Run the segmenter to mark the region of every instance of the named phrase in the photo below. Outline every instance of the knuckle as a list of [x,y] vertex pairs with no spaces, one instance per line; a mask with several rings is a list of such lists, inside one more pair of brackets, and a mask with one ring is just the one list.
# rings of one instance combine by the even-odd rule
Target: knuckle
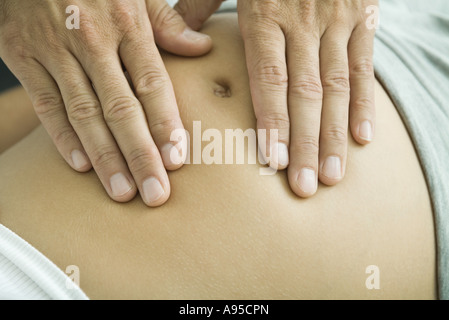
[[104,37],[102,40],[98,37],[96,29],[85,24],[80,30],[83,30],[79,34],[79,47],[81,47],[84,53],[90,58],[97,58],[104,57],[105,50],[104,49],[104,42],[105,44]]
[[130,153],[126,158],[127,158],[128,165],[132,172],[137,174],[142,173],[146,171],[150,168],[154,166],[158,158],[158,151],[156,147],[147,148],[143,147],[141,148],[137,148],[133,149]]
[[255,79],[259,81],[264,85],[272,87],[286,88],[288,85],[288,75],[283,66],[282,68],[280,63],[259,63],[256,68],[256,75]]
[[46,50],[45,51],[47,54],[50,53],[55,56],[59,57],[64,51],[64,40],[65,40],[54,26],[50,24],[45,24],[41,27],[41,31],[45,36],[44,41],[40,43],[36,43],[37,47],[42,51]]
[[346,143],[347,139],[347,130],[343,127],[336,125],[331,125],[324,129],[322,133],[322,138],[325,140],[337,143],[338,144],[342,144]]
[[316,24],[316,16],[317,18],[316,9],[316,3],[313,1],[300,1],[299,6],[297,10],[299,10],[299,16],[301,17],[300,22],[301,20],[301,26],[302,26],[308,30],[312,30],[312,29]]
[[137,76],[134,82],[134,89],[137,96],[140,97],[156,95],[161,94],[168,85],[166,78],[161,71],[152,67],[153,68],[148,68],[145,72]]
[[104,168],[109,166],[120,158],[121,154],[120,153],[114,146],[110,145],[102,145],[104,146],[99,146],[95,148],[92,154],[93,155],[89,155],[90,158],[94,167],[99,168]]
[[372,110],[374,106],[374,100],[368,97],[361,97],[360,98],[356,98],[356,99],[351,101],[351,108],[353,112],[363,112],[372,113]]
[[70,122],[76,124],[93,119],[101,115],[101,109],[97,100],[79,96],[73,99],[68,104],[68,115]]
[[65,128],[61,129],[55,133],[53,139],[56,145],[60,146],[64,146],[69,144],[77,138],[77,136],[75,132],[69,127],[63,127]]
[[120,28],[126,30],[130,28],[134,28],[140,17],[138,9],[130,3],[120,1],[113,3],[114,11],[113,17],[114,21],[114,24]]
[[106,104],[104,115],[106,122],[112,124],[116,124],[121,121],[125,119],[129,119],[133,117],[137,114],[140,103],[135,99],[128,97],[116,97]]
[[[98,17],[95,17],[88,13],[90,10],[80,10],[82,26],[77,32],[74,47],[78,50],[90,58],[95,58],[99,59],[104,58],[107,49],[111,47],[110,42],[116,37],[118,37],[118,33],[115,29],[116,25],[113,27],[108,24],[111,24]],[[111,32],[107,32],[106,30],[112,30]]]
[[373,63],[372,59],[369,59],[365,58],[363,59],[358,59],[351,63],[350,67],[351,73],[356,75],[363,76],[370,76],[374,75],[374,70]]
[[264,126],[268,129],[289,129],[290,123],[289,117],[287,113],[282,112],[278,112],[272,111],[273,112],[268,112],[263,114],[261,118],[261,120],[264,124]]
[[95,42],[98,38],[98,33],[97,26],[89,19],[87,18],[83,20],[83,26],[79,30],[78,36],[79,36],[82,43],[87,43],[89,44]]
[[[335,1],[334,4],[332,12],[330,13],[332,20],[331,24],[344,26],[349,24],[348,23],[349,19],[350,19],[354,18],[348,14],[349,7],[347,2],[345,1]],[[361,10],[360,8],[358,12],[362,11]],[[352,6],[357,6],[357,4],[356,4]]]
[[300,154],[311,155],[316,156],[314,155],[318,155],[319,147],[319,145],[318,138],[314,136],[308,135],[304,135],[293,141],[293,147],[297,150],[298,150]]
[[259,0],[253,2],[253,7],[251,11],[255,17],[266,18],[270,18],[270,19],[277,15],[280,11],[282,7],[282,5],[281,7],[282,2],[277,0]]
[[[220,0],[211,1],[203,6],[198,5],[193,1],[178,1],[174,8],[177,13],[179,13],[179,17],[178,15],[174,16],[176,17],[170,16],[167,17],[173,19],[180,19],[184,18],[188,25],[194,30],[199,30],[202,26],[209,16],[212,8],[216,5],[218,6],[217,2],[221,2]],[[166,21],[170,21],[169,19]]]
[[350,86],[349,78],[346,72],[342,71],[332,71],[334,72],[329,72],[325,74],[322,78],[322,86],[324,90],[329,91],[349,94]]
[[177,116],[173,114],[162,114],[158,115],[153,115],[151,116],[150,125],[150,129],[152,133],[156,134],[167,133],[171,133],[177,126],[176,127],[177,121]]
[[9,25],[2,27],[1,34],[1,42],[0,46],[2,50],[2,59],[6,56],[12,60],[18,61],[22,61],[27,58],[34,58],[33,49],[29,47],[30,42],[27,35],[22,35],[18,28],[14,23],[10,23]]
[[[169,29],[174,25],[182,20],[177,11],[173,10],[171,7],[167,6],[163,5],[165,6],[161,6],[159,10],[151,21],[155,32],[161,32]],[[202,23],[202,21],[198,22]]]
[[26,45],[16,43],[16,44],[9,46],[13,49],[11,51],[14,56],[15,59],[19,60],[23,60],[27,58],[31,58],[33,57],[32,50],[31,50],[25,46]]
[[321,81],[318,76],[309,76],[300,78],[296,81],[292,81],[290,84],[289,92],[294,95],[305,99],[316,100],[321,100],[323,95],[323,90],[322,86]]
[[41,93],[37,95],[33,102],[34,109],[38,117],[50,117],[60,110],[62,102],[60,96],[56,94],[48,92],[44,92],[46,93]]

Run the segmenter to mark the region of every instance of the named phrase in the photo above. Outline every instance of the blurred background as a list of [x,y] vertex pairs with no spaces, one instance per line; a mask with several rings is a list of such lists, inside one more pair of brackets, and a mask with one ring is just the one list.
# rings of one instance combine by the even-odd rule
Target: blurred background
[[16,86],[20,84],[19,82],[6,66],[0,58],[0,92],[5,90]]

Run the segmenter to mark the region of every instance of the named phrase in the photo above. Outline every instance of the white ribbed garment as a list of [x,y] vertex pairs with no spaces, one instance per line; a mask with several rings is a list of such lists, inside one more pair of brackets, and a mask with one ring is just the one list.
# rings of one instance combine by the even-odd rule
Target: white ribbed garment
[[0,300],[87,300],[88,298],[79,287],[73,284],[70,278],[53,263],[28,243],[6,227],[0,224]]

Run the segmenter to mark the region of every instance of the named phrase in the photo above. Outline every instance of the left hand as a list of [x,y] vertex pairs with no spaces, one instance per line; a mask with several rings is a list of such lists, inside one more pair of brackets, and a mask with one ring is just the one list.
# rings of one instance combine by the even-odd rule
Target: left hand
[[[318,179],[326,185],[334,185],[344,178],[346,162],[348,121],[354,138],[360,144],[367,144],[372,140],[374,133],[375,110],[374,105],[374,74],[372,62],[375,26],[368,27],[369,7],[378,5],[378,0],[246,0],[238,2],[239,22],[245,47],[251,90],[258,129],[278,129],[279,144],[270,145],[271,155],[277,154],[277,163],[269,163],[273,167],[281,169],[288,167],[288,178],[292,190],[301,197],[308,197],[316,193]],[[218,0],[180,0],[176,7],[188,25],[197,30],[222,1]]]

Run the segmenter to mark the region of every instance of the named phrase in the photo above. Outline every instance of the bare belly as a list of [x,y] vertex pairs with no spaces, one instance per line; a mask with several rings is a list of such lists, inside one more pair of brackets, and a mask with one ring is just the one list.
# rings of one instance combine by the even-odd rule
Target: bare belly
[[[334,188],[320,185],[317,195],[307,200],[296,197],[289,189],[285,171],[269,177],[259,175],[259,165],[186,165],[180,170],[169,174],[173,193],[167,204],[158,208],[147,208],[139,197],[126,204],[118,204],[108,198],[94,172],[79,174],[71,170],[59,155],[44,130],[40,127],[0,157],[0,222],[29,242],[64,270],[69,265],[76,265],[80,268],[81,287],[90,298],[316,298],[436,298],[436,255],[432,210],[424,177],[411,141],[397,111],[380,85],[376,83],[377,124],[375,141],[367,147],[358,146],[350,139],[346,178]],[[215,128],[219,130],[255,128],[242,47],[235,15],[219,15],[206,25],[205,31],[214,38],[214,51],[205,57],[188,59],[165,55],[165,61],[173,81],[185,127],[192,134],[192,121],[201,120],[202,129]],[[366,288],[367,267],[371,265],[378,266],[380,289]],[[223,89],[231,94],[219,95]]]

